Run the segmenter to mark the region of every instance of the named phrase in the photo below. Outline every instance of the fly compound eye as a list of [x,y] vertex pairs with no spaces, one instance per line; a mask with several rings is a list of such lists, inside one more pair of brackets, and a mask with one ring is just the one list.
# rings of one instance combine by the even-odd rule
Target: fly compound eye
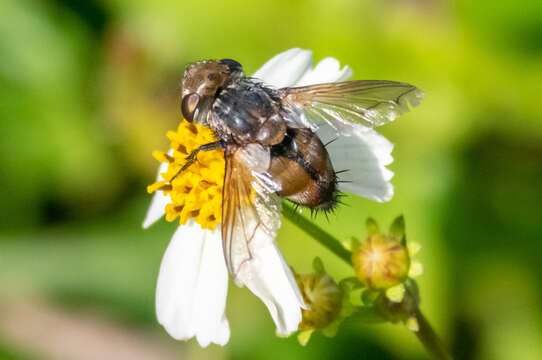
[[194,93],[192,93],[184,96],[182,100],[181,107],[182,114],[185,119],[190,122],[193,122],[194,115],[200,98],[198,94]]

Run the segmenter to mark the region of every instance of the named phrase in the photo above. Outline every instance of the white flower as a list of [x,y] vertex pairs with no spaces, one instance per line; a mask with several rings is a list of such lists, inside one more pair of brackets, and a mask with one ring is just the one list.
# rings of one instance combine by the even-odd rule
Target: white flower
[[[158,320],[172,337],[185,340],[195,336],[200,345],[204,347],[211,343],[223,345],[228,342],[230,334],[229,325],[225,315],[225,307],[228,283],[228,273],[223,255],[221,234],[219,226],[214,230],[203,229],[191,219],[186,224],[178,227],[167,249],[161,264],[157,285],[156,308]],[[345,190],[379,201],[390,200],[394,190],[389,183],[392,173],[384,167],[392,161],[391,153],[392,145],[374,130],[360,126],[355,136],[338,140],[328,146],[335,169],[348,168],[353,181],[345,186]],[[251,276],[244,284],[265,303],[277,327],[277,334],[285,336],[297,330],[301,319],[301,310],[305,306],[294,277],[275,242],[272,238],[271,243],[258,249],[247,268]],[[346,66],[341,69],[338,61],[332,58],[325,58],[313,68],[311,51],[295,48],[276,55],[260,68],[253,76],[274,87],[297,86],[347,80],[353,72]],[[145,229],[165,214],[165,205],[169,203],[169,197],[157,190],[143,224]],[[324,142],[335,136],[323,126],[318,132]],[[157,180],[162,180],[160,174],[167,169],[167,163],[162,163]]]

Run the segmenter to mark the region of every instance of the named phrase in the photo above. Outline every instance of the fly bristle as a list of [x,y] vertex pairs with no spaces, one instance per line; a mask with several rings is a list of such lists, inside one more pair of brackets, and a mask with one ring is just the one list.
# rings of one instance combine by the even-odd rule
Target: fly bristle
[[324,144],[324,147],[326,147],[337,140],[339,138],[337,137],[333,139]]
[[338,205],[340,205],[349,207],[350,205],[341,200],[347,197],[346,196],[344,192],[342,192],[338,191],[336,197],[336,204],[333,208],[333,210],[334,212]]
[[344,180],[340,180],[340,177],[338,176],[337,175],[350,171],[349,169],[343,169],[345,170],[336,171],[335,174],[335,180],[334,178],[335,184],[344,183],[350,183],[353,181]]
[[323,206],[311,208],[309,207],[311,215],[311,218],[316,218],[322,212],[329,223],[329,214],[336,215],[336,212],[338,205],[344,205],[344,202],[340,200],[345,196],[342,192],[338,191],[334,194],[333,201],[328,202]]
[[[345,196],[341,191],[337,190],[337,184],[351,182],[340,180],[337,174],[343,173],[350,170],[346,169],[346,170],[339,171],[332,174],[333,176],[331,180],[332,183],[322,184],[321,190],[324,190],[325,194],[323,194],[319,197],[320,201],[318,205],[314,206],[296,203],[295,201],[289,200],[295,204],[293,208],[295,212],[298,212],[299,208],[308,208],[310,211],[310,218],[315,219],[322,212],[328,222],[331,214],[336,214],[337,205],[345,205],[341,199]],[[331,193],[327,192],[331,190]]]
[[289,209],[292,213],[293,217],[295,217],[300,216],[299,207],[300,209],[300,204],[298,204],[289,200],[293,205],[294,206],[290,209]]

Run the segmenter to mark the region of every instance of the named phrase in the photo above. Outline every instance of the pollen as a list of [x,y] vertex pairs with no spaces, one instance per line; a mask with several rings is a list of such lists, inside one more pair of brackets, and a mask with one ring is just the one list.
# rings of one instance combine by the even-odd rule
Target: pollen
[[156,182],[146,188],[149,193],[160,190],[170,197],[171,202],[165,207],[166,220],[171,222],[178,218],[181,225],[185,224],[191,218],[205,229],[214,230],[217,224],[221,222],[222,195],[225,167],[224,153],[222,149],[218,149],[199,152],[194,162],[184,170],[180,171],[187,162],[187,157],[200,146],[211,143],[216,141],[216,137],[211,128],[191,123],[183,119],[179,125],[177,131],[170,131],[166,134],[171,143],[172,152],[166,153],[157,151],[153,151],[154,158],[160,162],[168,162],[168,167],[166,172],[161,173],[164,180]]

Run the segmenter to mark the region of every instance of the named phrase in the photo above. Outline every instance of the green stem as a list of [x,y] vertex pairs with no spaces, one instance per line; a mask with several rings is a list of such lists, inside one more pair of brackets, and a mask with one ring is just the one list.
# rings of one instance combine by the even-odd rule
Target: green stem
[[300,214],[298,214],[290,203],[284,202],[283,205],[286,211],[283,211],[283,215],[293,223],[301,230],[312,237],[317,241],[343,260],[349,265],[351,265],[351,253],[342,244],[339,240],[332,235],[322,229],[317,225]]
[[[346,249],[339,240],[300,214],[296,213],[294,208],[289,202],[283,202],[284,209],[283,215],[304,232],[312,237],[321,244],[351,266],[351,252]],[[426,350],[434,359],[441,360],[454,360],[448,352],[440,339],[428,321],[423,315],[419,309],[416,309],[415,315],[418,322],[419,330],[415,333]]]
[[431,354],[433,358],[440,360],[453,360],[452,356],[448,352],[440,339],[436,333],[433,329],[428,321],[424,316],[418,308],[415,313],[416,318],[419,326],[419,331],[415,332],[418,338],[425,348],[427,352]]

